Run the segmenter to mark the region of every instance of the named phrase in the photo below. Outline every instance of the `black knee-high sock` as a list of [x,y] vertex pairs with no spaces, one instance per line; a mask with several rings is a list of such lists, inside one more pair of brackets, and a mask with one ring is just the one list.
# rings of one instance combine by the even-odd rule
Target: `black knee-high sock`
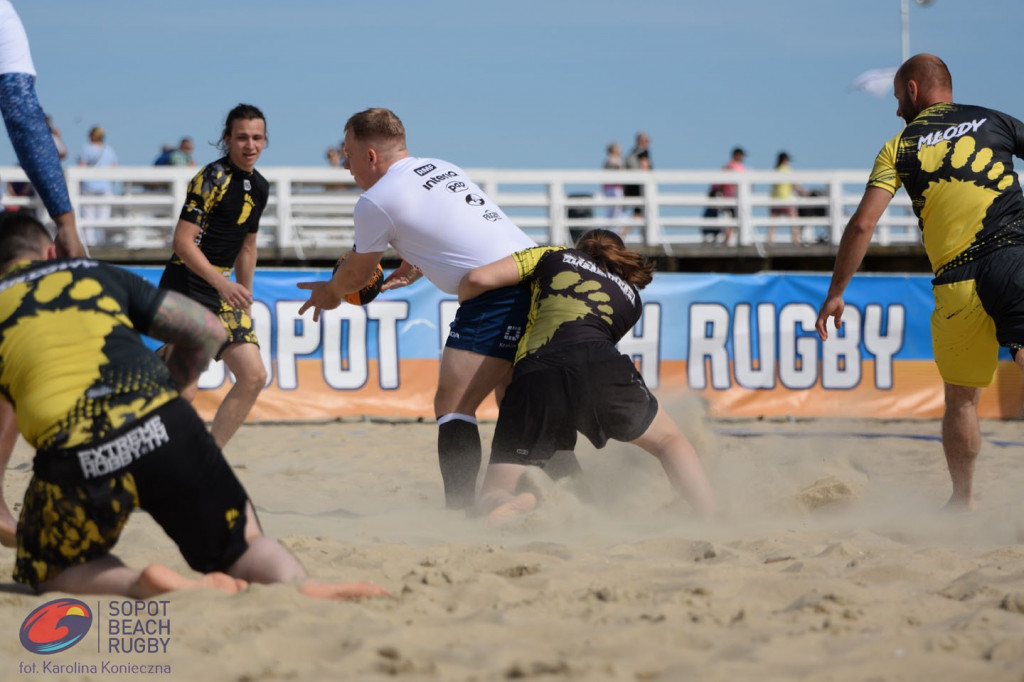
[[439,462],[445,491],[446,505],[448,509],[462,509],[470,507],[475,502],[476,483],[481,463],[482,453],[481,441],[478,427],[476,423],[456,418],[440,424],[438,434],[438,448]]

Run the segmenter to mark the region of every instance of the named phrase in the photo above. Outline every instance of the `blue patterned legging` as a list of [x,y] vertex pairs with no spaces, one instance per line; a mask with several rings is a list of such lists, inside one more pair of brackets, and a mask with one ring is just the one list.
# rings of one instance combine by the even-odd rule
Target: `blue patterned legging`
[[35,91],[35,77],[25,73],[5,73],[0,76],[0,111],[19,162],[45,206],[50,216],[54,217],[72,210],[64,175],[53,139]]

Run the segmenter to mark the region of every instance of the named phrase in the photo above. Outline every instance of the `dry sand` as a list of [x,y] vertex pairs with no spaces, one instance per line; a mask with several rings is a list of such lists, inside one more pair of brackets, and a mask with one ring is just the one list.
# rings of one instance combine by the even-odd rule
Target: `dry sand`
[[[697,442],[725,513],[714,522],[698,521],[672,494],[654,458],[619,443],[597,452],[587,442],[578,449],[591,499],[573,485],[548,485],[543,506],[526,518],[498,528],[443,510],[433,423],[345,423],[245,426],[226,451],[258,507],[266,532],[283,540],[318,578],[376,581],[394,596],[348,604],[302,598],[291,586],[255,586],[235,597],[204,591],[168,595],[168,653],[110,654],[105,645],[112,598],[85,598],[102,616],[84,643],[53,657],[24,651],[16,633],[31,610],[58,595],[27,595],[6,578],[0,593],[0,673],[1,679],[360,680],[907,680],[1024,680],[1024,435],[1017,421],[986,421],[977,481],[979,508],[973,515],[941,513],[950,490],[935,421],[801,420],[704,421],[690,402],[673,409]],[[131,566],[159,560],[187,572],[174,547],[145,514],[137,513],[117,549]],[[169,664],[171,674],[40,673],[43,660],[62,664]],[[21,443],[6,477],[7,499],[18,500],[29,475],[29,450]],[[0,549],[0,574],[9,577],[14,553]],[[34,663],[38,674],[24,674],[19,666]],[[482,426],[488,443],[493,424]]]

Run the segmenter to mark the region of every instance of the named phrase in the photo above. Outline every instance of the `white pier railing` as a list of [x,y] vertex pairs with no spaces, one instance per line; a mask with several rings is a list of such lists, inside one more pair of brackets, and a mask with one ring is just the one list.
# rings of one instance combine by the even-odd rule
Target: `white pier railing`
[[[469,173],[518,225],[541,244],[569,244],[577,233],[592,227],[612,227],[625,234],[628,242],[652,254],[669,255],[692,249],[760,247],[767,243],[769,228],[775,228],[774,244],[792,243],[790,226],[797,226],[801,243],[838,244],[845,224],[859,202],[868,173],[864,170],[796,171],[782,174],[771,171],[672,170],[640,171],[466,169]],[[104,169],[71,166],[65,169],[72,202],[79,211],[79,225],[96,256],[115,251],[122,260],[146,260],[170,251],[171,237],[189,181],[197,168],[126,166]],[[360,193],[344,169],[305,167],[265,167],[260,169],[271,183],[271,198],[260,227],[260,247],[287,261],[332,258],[352,246],[352,211]],[[920,247],[920,232],[905,192],[899,192],[883,217],[874,238],[876,246]],[[37,197],[12,196],[8,183],[26,181],[23,171],[16,166],[0,167],[5,190],[1,203],[7,207],[29,207],[46,216]],[[112,180],[115,189],[111,195],[85,195],[79,189],[81,180]],[[770,197],[773,183],[798,183],[807,193],[783,201]],[[640,196],[606,196],[605,185],[640,185]],[[736,198],[708,197],[710,185],[731,183],[737,187]],[[783,205],[797,207],[799,217],[771,216],[771,208]],[[91,206],[108,206],[101,217],[83,217],[81,209]],[[734,234],[729,245],[711,243],[728,229]]]

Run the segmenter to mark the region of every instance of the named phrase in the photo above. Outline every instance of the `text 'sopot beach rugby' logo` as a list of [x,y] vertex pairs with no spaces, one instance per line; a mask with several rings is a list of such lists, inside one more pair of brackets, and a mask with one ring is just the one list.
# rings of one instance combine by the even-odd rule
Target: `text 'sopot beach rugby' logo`
[[93,619],[92,611],[88,605],[76,599],[65,598],[51,601],[40,606],[30,613],[20,628],[20,640],[25,649],[36,654],[53,654],[68,649],[84,638],[91,626]]

